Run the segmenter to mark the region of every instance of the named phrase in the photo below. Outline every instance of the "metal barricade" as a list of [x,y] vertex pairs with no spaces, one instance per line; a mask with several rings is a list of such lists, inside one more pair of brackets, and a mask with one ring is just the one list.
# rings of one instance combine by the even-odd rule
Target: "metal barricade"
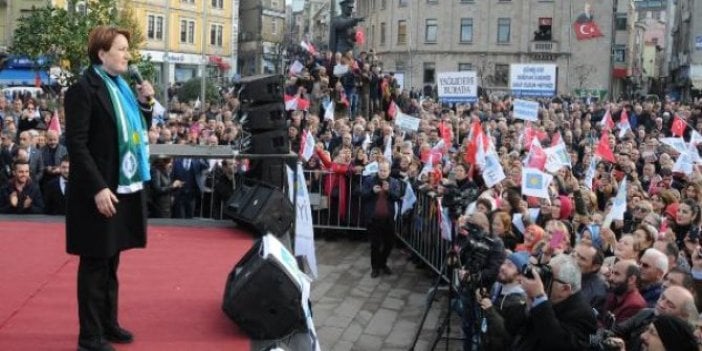
[[363,204],[361,196],[362,184],[362,177],[358,175],[338,174],[321,170],[305,170],[304,175],[308,190],[312,213],[314,227],[322,229],[351,230],[366,230],[363,215]]
[[419,190],[415,190],[417,199],[413,209],[404,214],[396,223],[396,235],[407,247],[410,250],[430,268],[438,274],[440,272],[450,245],[449,241],[443,239],[441,235],[437,197],[430,193]]

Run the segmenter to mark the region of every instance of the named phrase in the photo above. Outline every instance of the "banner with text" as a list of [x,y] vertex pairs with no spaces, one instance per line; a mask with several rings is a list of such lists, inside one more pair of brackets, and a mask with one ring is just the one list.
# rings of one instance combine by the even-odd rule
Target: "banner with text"
[[473,102],[477,101],[477,80],[475,71],[461,71],[457,72],[442,72],[438,73],[437,85],[438,95],[441,102],[453,103],[468,102]]
[[538,121],[539,103],[532,101],[517,99],[513,100],[513,117],[516,118],[528,121]]
[[420,123],[420,119],[403,113],[399,111],[395,119],[395,125],[399,127],[400,129],[408,131],[417,131]]
[[513,95],[517,96],[550,97],[556,95],[557,79],[557,66],[554,64],[510,64],[510,88]]

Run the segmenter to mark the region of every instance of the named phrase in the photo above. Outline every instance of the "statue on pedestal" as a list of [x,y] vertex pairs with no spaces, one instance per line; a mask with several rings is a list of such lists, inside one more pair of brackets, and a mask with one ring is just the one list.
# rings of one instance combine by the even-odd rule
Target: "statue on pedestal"
[[354,6],[354,0],[341,0],[340,5],[342,10],[342,14],[333,18],[331,22],[331,27],[329,45],[329,49],[333,52],[339,52],[344,53],[350,50],[353,50],[356,40],[356,32],[355,28],[358,23],[365,20],[361,18],[352,17],[352,14]]

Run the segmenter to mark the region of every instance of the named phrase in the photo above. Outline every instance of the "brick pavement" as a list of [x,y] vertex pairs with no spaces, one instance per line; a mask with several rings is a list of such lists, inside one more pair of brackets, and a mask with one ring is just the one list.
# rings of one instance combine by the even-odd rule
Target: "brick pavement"
[[[426,305],[427,293],[435,281],[425,270],[416,268],[399,249],[394,249],[388,264],[395,274],[389,276],[383,275],[374,279],[370,277],[370,246],[368,242],[342,240],[330,242],[322,240],[316,240],[316,247],[319,277],[313,284],[312,297],[314,319],[322,350],[341,351],[408,350],[412,342]],[[441,317],[446,309],[446,293],[439,292],[428,316],[416,347],[417,351],[428,350]],[[452,335],[460,336],[458,316],[452,314]],[[461,350],[460,341],[451,341],[449,350]],[[436,350],[444,350],[444,341],[442,340]]]

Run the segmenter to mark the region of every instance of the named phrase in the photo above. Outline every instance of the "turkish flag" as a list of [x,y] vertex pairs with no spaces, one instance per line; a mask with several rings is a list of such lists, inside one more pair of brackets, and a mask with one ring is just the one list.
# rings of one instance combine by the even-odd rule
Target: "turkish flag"
[[576,35],[577,40],[586,40],[595,38],[603,36],[603,35],[597,24],[593,20],[588,22],[582,23],[575,22],[573,25],[573,29]]
[[671,131],[674,136],[682,137],[685,131],[686,127],[686,125],[684,121],[676,114],[674,118],[674,120],[672,124]]
[[599,156],[604,160],[614,163],[616,162],[613,152],[609,145],[609,132],[603,131],[599,142],[594,153]]

